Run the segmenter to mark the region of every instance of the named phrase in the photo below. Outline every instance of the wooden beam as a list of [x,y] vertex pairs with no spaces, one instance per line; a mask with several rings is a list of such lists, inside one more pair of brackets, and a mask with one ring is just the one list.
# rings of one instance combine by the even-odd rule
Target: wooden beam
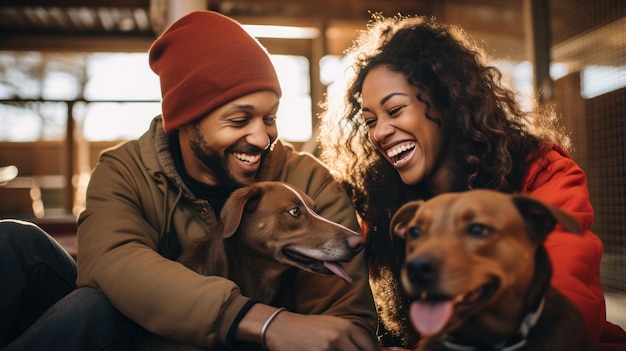
[[137,7],[150,8],[150,0],[91,0],[87,1],[83,0],[56,0],[52,1],[48,0],[3,0],[1,7],[47,7],[86,7],[90,8],[95,7],[120,7],[124,8],[131,7]]
[[129,36],[125,37],[117,36],[110,36],[66,35],[62,36],[58,35],[18,35],[0,36],[0,50],[14,50],[55,51],[65,52],[70,51],[105,52],[147,52],[155,38],[154,36],[147,36],[143,37],[135,36]]

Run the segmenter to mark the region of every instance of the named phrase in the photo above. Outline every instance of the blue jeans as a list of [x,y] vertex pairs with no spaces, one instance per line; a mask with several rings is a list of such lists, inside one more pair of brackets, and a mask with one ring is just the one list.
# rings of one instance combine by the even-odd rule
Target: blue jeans
[[1,350],[121,350],[133,348],[133,342],[143,329],[116,310],[99,290],[91,288],[76,288],[75,282],[77,273],[76,264],[70,255],[50,236],[37,226],[26,222],[11,220],[0,220],[0,344]]

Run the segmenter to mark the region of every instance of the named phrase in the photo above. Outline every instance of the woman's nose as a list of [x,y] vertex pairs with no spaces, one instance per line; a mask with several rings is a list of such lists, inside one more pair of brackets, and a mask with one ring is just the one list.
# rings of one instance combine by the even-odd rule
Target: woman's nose
[[374,128],[370,130],[370,138],[374,140],[371,141],[379,142],[382,141],[394,132],[394,128],[390,122],[387,118],[380,118],[377,122]]

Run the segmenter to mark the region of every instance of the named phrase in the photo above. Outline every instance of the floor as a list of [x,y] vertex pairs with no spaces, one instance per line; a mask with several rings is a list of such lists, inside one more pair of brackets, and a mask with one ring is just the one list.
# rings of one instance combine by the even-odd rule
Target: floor
[[619,325],[626,330],[626,292],[606,292],[605,295],[606,301],[607,319],[613,323]]

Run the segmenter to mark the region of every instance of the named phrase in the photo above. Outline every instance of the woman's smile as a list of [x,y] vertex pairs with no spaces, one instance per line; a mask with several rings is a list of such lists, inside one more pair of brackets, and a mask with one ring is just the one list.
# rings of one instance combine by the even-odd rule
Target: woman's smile
[[401,168],[405,165],[410,162],[412,157],[413,157],[416,145],[415,142],[404,142],[387,149],[386,154],[391,163],[397,168]]

